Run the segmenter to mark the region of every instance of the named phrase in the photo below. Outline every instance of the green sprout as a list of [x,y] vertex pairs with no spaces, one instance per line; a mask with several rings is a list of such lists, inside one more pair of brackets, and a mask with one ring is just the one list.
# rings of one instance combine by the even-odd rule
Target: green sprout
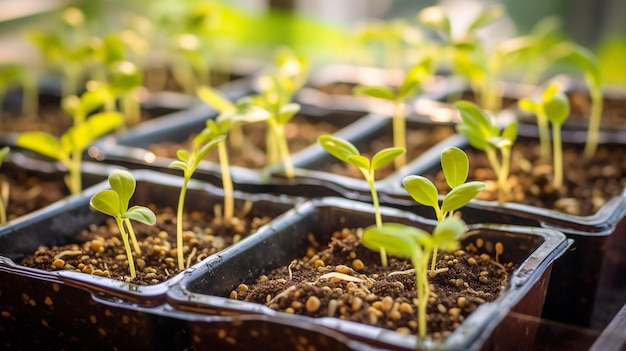
[[[511,153],[512,146],[517,138],[518,128],[518,124],[515,120],[501,130],[500,127],[494,124],[489,116],[479,106],[467,101],[459,101],[454,104],[455,108],[459,110],[463,123],[457,124],[456,127],[457,132],[465,136],[472,147],[485,152],[492,168],[496,174],[498,187],[498,202],[505,202],[509,191],[508,180],[510,167]],[[497,154],[498,150],[501,155],[500,159]]]
[[[9,195],[8,193],[9,191],[8,183],[2,181],[0,184],[0,225],[6,224],[7,220],[7,215],[6,210],[8,205]],[[7,145],[0,150],[0,166],[1,166],[5,158],[11,150]]]
[[124,228],[125,225],[130,235],[135,250],[138,254],[141,252],[130,220],[134,220],[147,225],[154,225],[156,222],[156,216],[149,208],[142,206],[134,206],[128,208],[130,199],[135,192],[136,184],[136,180],[130,172],[118,169],[111,172],[108,178],[111,189],[102,190],[93,195],[90,200],[90,206],[98,211],[111,216],[116,220],[123,242],[127,256],[131,278],[135,278],[136,276],[134,261],[128,237],[129,235]]
[[399,223],[385,223],[381,226],[370,226],[364,230],[361,240],[364,246],[375,251],[385,251],[392,255],[411,259],[415,274],[418,303],[417,319],[418,323],[418,334],[421,339],[425,338],[427,334],[426,311],[430,289],[428,279],[428,260],[437,248],[449,251],[457,250],[459,246],[459,239],[466,231],[466,224],[461,220],[454,217],[449,217],[438,223],[431,235],[423,230]]
[[523,98],[518,101],[518,105],[521,110],[536,114],[537,125],[539,134],[540,152],[541,159],[545,160],[549,160],[551,151],[550,146],[550,137],[549,120],[545,109],[548,104],[550,104],[559,88],[555,82],[545,87],[539,100],[534,101],[527,98]]
[[508,50],[501,50],[497,49],[490,53],[485,50],[484,44],[480,39],[477,31],[503,17],[505,13],[503,6],[499,5],[484,6],[483,11],[478,14],[458,37],[454,36],[450,20],[443,7],[439,6],[430,6],[420,11],[417,16],[418,21],[425,26],[435,30],[444,40],[441,57],[447,58],[451,61],[453,71],[460,76],[465,77],[484,108],[491,110],[498,110],[501,103],[497,88],[498,76],[502,71],[503,60],[508,55]]
[[[442,151],[441,158],[442,169],[447,183],[451,189],[444,197],[441,206],[439,205],[438,190],[434,184],[427,178],[422,176],[413,175],[405,177],[402,182],[406,190],[415,201],[423,205],[431,207],[435,210],[436,217],[438,222],[442,221],[446,218],[453,216],[454,212],[468,203],[486,187],[485,183],[478,181],[471,181],[466,183],[469,172],[469,161],[466,154],[461,149],[454,147],[448,147]],[[431,271],[435,271],[437,248],[435,248],[431,264]]]
[[[243,98],[235,104],[230,101],[226,98],[217,90],[210,87],[203,86],[198,89],[197,94],[200,99],[208,105],[216,109],[220,114],[215,120],[211,119],[207,120],[206,127],[195,139],[198,142],[206,142],[214,139],[222,135],[230,134],[237,127],[243,124],[267,120],[270,116],[269,111],[251,104],[249,99]],[[217,144],[219,161],[220,165],[224,195],[224,219],[229,220],[234,214],[234,208],[233,185],[229,164],[228,151],[224,140],[220,140]]]
[[220,142],[226,137],[221,135],[203,144],[203,137],[197,137],[193,139],[193,148],[191,153],[185,149],[181,149],[177,151],[178,160],[172,162],[169,166],[171,168],[177,168],[183,170],[183,182],[179,196],[177,212],[177,246],[178,266],[180,271],[184,270],[183,244],[182,221],[183,223],[183,208],[187,190],[187,186],[189,181],[199,165],[200,161]]
[[260,94],[250,98],[252,105],[270,112],[270,116],[266,121],[268,128],[266,136],[267,153],[268,165],[283,163],[287,178],[293,178],[294,172],[285,131],[285,126],[300,110],[300,104],[290,102],[306,81],[308,74],[308,63],[304,58],[296,55],[288,50],[282,50],[276,55],[274,72],[260,78]]
[[[394,107],[392,120],[393,130],[393,146],[399,148],[406,148],[406,123],[404,109],[404,104],[406,100],[417,94],[422,83],[431,76],[432,70],[432,59],[426,58],[416,64],[406,72],[402,83],[395,93],[392,88],[381,86],[366,86],[360,85],[354,88],[355,94],[360,94],[391,101]],[[406,164],[406,156],[402,155],[394,160],[396,168],[400,168]]]
[[603,81],[598,59],[592,52],[578,45],[571,44],[571,52],[566,58],[572,62],[583,72],[585,81],[587,83],[591,99],[591,111],[588,129],[587,141],[585,147],[584,154],[585,158],[589,159],[593,157],[596,153],[599,141],[599,133],[601,122],[603,107],[603,100],[602,87]]
[[102,105],[105,99],[100,92],[86,92],[79,98],[75,96],[69,96],[63,100],[63,106],[66,112],[74,118],[74,124],[59,138],[44,132],[28,132],[20,133],[16,140],[16,145],[35,152],[61,162],[68,170],[69,176],[65,179],[71,194],[77,194],[82,190],[81,177],[82,152],[96,139],[112,131],[123,122],[123,116],[117,112],[99,112],[87,117],[88,114]]
[[[376,53],[384,54],[384,57],[380,57],[378,65],[387,68],[401,67],[405,65],[404,59],[407,55],[405,46],[413,44],[421,38],[421,34],[404,19],[399,18],[387,21],[371,20],[356,28],[354,35],[355,42],[374,51],[370,55],[358,52],[356,58],[360,60],[365,58],[376,57]],[[366,64],[375,65],[375,62],[366,62],[360,61],[361,65]]]
[[[338,159],[348,164],[353,165],[359,169],[370,187],[371,195],[375,211],[375,219],[377,228],[383,225],[378,196],[375,186],[375,171],[384,166],[400,155],[404,154],[407,150],[400,148],[386,148],[377,152],[370,160],[365,156],[361,155],[357,148],[353,144],[346,140],[329,135],[322,135],[318,137],[318,141],[325,150]],[[387,267],[387,258],[384,249],[380,251],[381,257],[382,265]]]

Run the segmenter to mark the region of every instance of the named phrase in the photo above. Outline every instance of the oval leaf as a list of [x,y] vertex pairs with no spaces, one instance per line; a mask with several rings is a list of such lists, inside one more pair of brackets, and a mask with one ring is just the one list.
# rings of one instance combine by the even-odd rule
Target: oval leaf
[[125,213],[128,209],[128,204],[130,199],[134,193],[136,187],[136,183],[135,179],[131,173],[125,170],[117,169],[111,172],[108,178],[109,183],[113,191],[117,193],[119,197],[119,209],[121,213]]
[[436,227],[433,232],[432,238],[438,248],[445,250],[452,251],[458,249],[460,236],[466,232],[466,226],[463,220],[453,217],[449,217],[442,220]]
[[16,145],[19,147],[24,148],[59,161],[66,159],[68,155],[64,153],[59,139],[50,134],[43,132],[27,132],[19,134],[16,140]]
[[147,225],[154,225],[156,222],[156,217],[153,211],[146,207],[142,206],[133,206],[121,217],[128,218]]
[[179,160],[174,160],[176,161],[172,161],[168,166],[170,168],[175,168],[180,169],[184,171],[187,171],[188,169],[188,164]]
[[392,101],[395,99],[395,95],[392,90],[386,87],[378,86],[367,86],[359,85],[354,88],[353,91],[355,95],[363,95]]
[[434,184],[428,179],[422,176],[411,175],[404,178],[402,182],[409,195],[417,202],[423,205],[432,207],[436,209],[439,209],[438,191]]
[[471,146],[477,149],[482,151],[486,150],[489,145],[486,138],[482,134],[471,128],[465,124],[458,124],[454,127],[458,133],[466,137]]
[[300,104],[294,103],[290,103],[286,105],[285,105],[280,108],[279,114],[277,120],[279,124],[283,125],[287,123],[299,112],[301,107]]
[[206,104],[217,111],[221,113],[228,111],[232,111],[236,109],[235,104],[230,101],[221,94],[217,89],[205,86],[200,86],[197,90],[197,96]]
[[450,212],[455,211],[464,206],[468,203],[481,191],[486,187],[485,183],[476,181],[472,181],[458,186],[453,189],[444,197],[441,208],[442,212],[446,213]]
[[363,170],[368,171],[370,170],[370,161],[367,157],[360,155],[352,155],[347,157],[346,162],[351,164]]
[[198,166],[200,161],[205,158],[207,154],[217,146],[219,142],[223,141],[226,137],[225,135],[221,135],[211,140],[200,148],[196,156],[195,156],[192,168],[194,171]]
[[382,227],[370,226],[364,230],[361,241],[366,247],[374,251],[379,251],[383,247],[387,253],[391,255],[410,258],[421,249],[414,237],[428,234],[416,228],[397,223],[383,223]]
[[510,141],[511,145],[516,141],[518,134],[518,121],[514,121],[505,127],[502,133],[502,137]]
[[323,135],[318,137],[318,141],[323,148],[332,155],[342,161],[347,163],[347,157],[360,154],[357,148],[353,144],[346,140],[328,135]]
[[113,217],[117,217],[121,216],[121,212],[119,206],[119,196],[115,191],[111,190],[102,190],[92,196],[90,200],[90,206],[96,210],[105,214],[109,215]]
[[388,148],[381,150],[374,155],[371,162],[373,170],[376,170],[384,166],[407,151],[403,148],[397,148]]
[[450,188],[454,188],[464,183],[467,178],[469,170],[469,161],[467,155],[461,149],[454,147],[448,147],[441,153],[441,162],[442,168],[446,181]]
[[570,107],[568,98],[561,92],[555,94],[553,98],[544,105],[544,111],[551,122],[556,125],[562,125],[566,121],[569,116],[570,112]]

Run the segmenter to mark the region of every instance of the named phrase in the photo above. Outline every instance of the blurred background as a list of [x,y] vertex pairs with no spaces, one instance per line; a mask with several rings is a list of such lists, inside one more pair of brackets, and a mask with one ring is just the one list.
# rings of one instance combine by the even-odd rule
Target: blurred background
[[[199,37],[202,42],[210,43],[206,55],[224,58],[243,57],[262,59],[269,58],[278,46],[289,46],[300,51],[316,64],[349,62],[377,66],[394,66],[392,45],[410,47],[419,54],[420,45],[435,35],[418,23],[417,14],[424,8],[434,5],[443,5],[451,20],[453,32],[460,30],[487,5],[501,4],[506,16],[479,30],[486,43],[493,43],[519,35],[530,34],[541,20],[551,17],[562,36],[589,49],[597,55],[605,83],[612,85],[626,85],[626,23],[623,19],[626,14],[626,0],[502,0],[498,1],[476,0],[313,0],[191,0],[183,1],[161,0],[104,0],[98,1],[76,0],[0,0],[0,62],[5,63],[43,60],[29,38],[27,32],[35,30],[57,30],[60,25],[61,10],[72,5],[84,10],[86,27],[92,32],[109,33],[132,28],[146,40],[150,35],[158,39],[165,27],[170,26],[181,32],[199,24],[192,21],[202,21],[202,33]],[[395,44],[388,39],[399,34],[402,44]],[[153,24],[141,23],[146,19]]]

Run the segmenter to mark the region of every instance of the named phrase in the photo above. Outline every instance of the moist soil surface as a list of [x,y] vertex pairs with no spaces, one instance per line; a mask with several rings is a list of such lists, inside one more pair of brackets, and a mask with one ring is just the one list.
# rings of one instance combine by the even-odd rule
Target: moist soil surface
[[13,164],[8,163],[2,165],[0,180],[0,185],[3,189],[3,194],[8,184],[7,220],[11,220],[24,215],[51,204],[70,194],[62,177],[48,177],[20,168]]
[[[575,215],[587,216],[596,212],[610,199],[621,194],[626,184],[626,149],[621,145],[601,145],[593,159],[585,161],[582,148],[565,144],[563,152],[564,184],[559,190],[553,187],[553,163],[541,160],[538,142],[530,142],[518,140],[513,146],[509,183],[510,191],[508,201],[554,210]],[[487,187],[476,198],[483,200],[497,200],[498,196],[496,177],[484,153],[473,149],[466,150],[469,159],[470,169],[468,180],[479,180],[487,183]],[[424,175],[434,180],[438,189],[449,189],[442,172],[440,170],[437,175]]]
[[[50,271],[64,269],[108,277],[140,285],[154,285],[165,281],[179,272],[178,268],[176,242],[176,211],[170,207],[157,208],[153,206],[149,206],[157,215],[157,223],[153,226],[132,222],[142,254],[133,251],[137,275],[134,279],[130,277],[128,262],[121,236],[116,222],[109,217],[104,225],[92,225],[77,234],[75,243],[60,246],[40,247],[31,255],[22,260],[21,265]],[[233,217],[231,221],[226,222],[220,217],[204,211],[192,211],[183,215],[183,230],[185,267],[195,264],[210,255],[220,251],[254,232],[262,225],[270,221],[269,217],[247,219],[243,214],[242,218]]]
[[[380,266],[380,254],[361,246],[358,238],[360,229],[344,229],[334,233],[329,246],[323,247],[311,237],[310,246],[305,257],[294,261],[287,267],[280,268],[260,277],[252,284],[241,284],[230,293],[231,298],[263,304],[277,311],[314,317],[333,317],[376,326],[407,334],[417,334],[415,278],[410,261],[389,256],[389,267]],[[431,288],[427,310],[428,335],[436,339],[444,338],[457,328],[469,314],[481,304],[496,299],[505,286],[515,267],[514,263],[499,261],[482,251],[488,244],[479,239],[454,252],[440,252],[437,257],[436,274],[429,279]],[[330,272],[337,276],[322,277]]]

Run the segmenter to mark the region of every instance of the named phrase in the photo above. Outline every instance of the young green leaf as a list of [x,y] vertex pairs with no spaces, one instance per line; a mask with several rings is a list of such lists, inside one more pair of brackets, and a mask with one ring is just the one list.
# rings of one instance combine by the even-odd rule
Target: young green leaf
[[438,247],[448,251],[458,250],[460,237],[465,233],[467,229],[465,224],[462,220],[452,217],[448,217],[440,222],[435,228],[432,235],[433,240]]
[[289,122],[300,110],[300,105],[296,103],[290,103],[280,107],[279,113],[277,117],[277,121],[278,123],[283,125]]
[[59,161],[64,160],[68,157],[61,146],[60,140],[50,134],[43,132],[25,132],[19,134],[16,140],[16,146],[27,149]]
[[130,172],[116,169],[109,174],[108,181],[112,189],[119,197],[119,210],[122,214],[127,212],[129,204],[130,199],[134,193],[136,188],[136,183],[135,179]]
[[569,116],[570,111],[569,102],[565,94],[558,92],[553,95],[551,99],[544,104],[544,110],[550,121],[554,124],[562,125],[566,121]]
[[146,207],[142,206],[132,206],[121,218],[128,218],[147,225],[154,225],[156,222],[156,217],[153,211]]
[[362,170],[366,170],[366,171],[370,169],[370,161],[367,157],[360,155],[351,155],[346,158],[346,162],[351,164]]
[[415,254],[420,251],[420,244],[424,237],[428,236],[428,233],[417,228],[398,223],[385,223],[380,227],[374,225],[370,226],[364,230],[361,240],[364,246],[374,251],[378,251],[382,248],[389,254],[402,257],[411,257]]
[[395,95],[393,91],[389,88],[382,86],[367,86],[359,85],[354,88],[353,91],[355,95],[363,95],[387,100],[392,101],[395,99]]
[[469,161],[467,155],[460,149],[455,147],[451,147],[444,150],[441,155],[441,162],[442,168],[446,181],[451,188],[454,188],[462,184],[466,181],[469,171]]
[[404,178],[402,181],[404,187],[410,196],[417,202],[423,205],[432,207],[438,210],[439,204],[438,191],[434,184],[428,179],[422,176],[411,175]]
[[467,183],[461,184],[452,189],[444,198],[442,204],[441,208],[442,212],[446,213],[450,213],[459,209],[466,205],[468,203],[486,187],[485,183],[476,181],[472,181]]
[[392,147],[390,148],[386,148],[378,152],[373,156],[371,164],[371,169],[375,170],[379,169],[392,161],[399,156],[406,153],[406,149],[402,148]]
[[120,210],[119,203],[120,205],[119,195],[113,190],[102,190],[91,197],[90,202],[90,206],[99,211],[110,216],[114,217],[121,216],[122,211]]
[[360,155],[358,149],[351,143],[349,141],[334,137],[330,135],[322,135],[318,137],[318,141],[323,148],[332,155],[338,159],[344,162],[348,162],[347,160],[349,156]]
[[200,86],[197,90],[196,94],[204,103],[218,111],[219,113],[223,113],[228,111],[232,111],[236,110],[236,106],[219,92],[217,89],[210,87],[204,86]]

